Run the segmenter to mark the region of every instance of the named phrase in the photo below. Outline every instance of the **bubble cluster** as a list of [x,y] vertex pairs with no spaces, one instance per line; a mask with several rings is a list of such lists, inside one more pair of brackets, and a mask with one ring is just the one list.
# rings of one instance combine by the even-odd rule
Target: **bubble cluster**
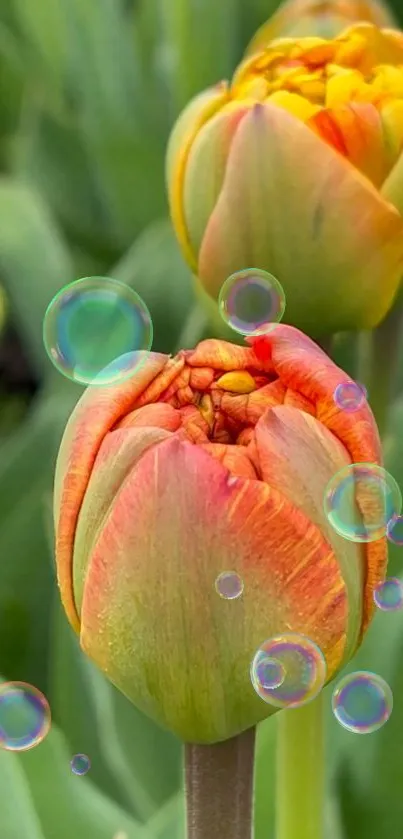
[[306,704],[315,698],[324,686],[327,671],[325,659],[321,650],[315,643],[305,636],[294,633],[283,633],[265,641],[256,653],[251,664],[250,673],[252,684],[258,696],[266,702],[279,708],[294,708]]
[[396,611],[403,608],[403,583],[397,578],[388,578],[377,586],[374,592],[374,602],[379,609],[383,611]]
[[269,273],[259,269],[252,268],[236,272],[226,279],[221,289],[218,302],[220,312],[224,320],[233,330],[242,335],[249,336],[254,336],[266,334],[282,319],[285,309],[285,295],[282,287],[276,278]]
[[51,716],[49,704],[46,698],[36,687],[24,682],[5,682],[0,685],[0,748],[11,751],[26,751],[38,745],[46,736],[50,730]]
[[367,393],[365,387],[353,381],[350,381],[339,384],[335,389],[333,396],[335,404],[342,410],[347,413],[353,413],[360,409],[364,405],[367,398]]
[[69,379],[78,383],[104,386],[120,382],[132,376],[144,362],[152,345],[153,331],[150,313],[141,298],[127,285],[107,277],[87,277],[71,283],[58,292],[49,305],[45,314],[43,329],[44,345],[50,359],[59,372]]
[[219,574],[215,582],[215,588],[220,597],[224,599],[231,600],[239,598],[243,594],[244,584],[242,579],[235,571],[227,571]]
[[371,733],[381,728],[389,719],[393,708],[393,697],[391,689],[385,681],[377,674],[365,671],[360,671],[346,675],[338,684],[333,692],[332,703],[333,713],[337,720],[343,727],[352,732],[362,734]]
[[399,514],[402,506],[402,496],[397,483],[387,471],[378,465],[369,463],[355,463],[344,467],[332,477],[325,491],[324,509],[330,523],[339,534],[350,541],[371,543],[385,536],[391,518]]
[[82,753],[74,755],[70,763],[71,769],[74,774],[79,775],[83,775],[87,773],[91,767],[91,763],[89,757]]
[[403,544],[403,516],[399,515],[394,515],[388,523],[387,528],[387,536],[390,542],[397,545],[402,546]]

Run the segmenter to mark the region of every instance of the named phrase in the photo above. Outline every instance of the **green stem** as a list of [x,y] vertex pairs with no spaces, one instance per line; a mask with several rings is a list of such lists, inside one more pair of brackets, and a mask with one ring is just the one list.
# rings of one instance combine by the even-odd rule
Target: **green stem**
[[187,839],[252,839],[254,746],[256,729],[252,728],[236,737],[221,743],[210,745],[185,745],[185,782],[187,821]]
[[403,316],[403,300],[399,299],[382,323],[373,332],[371,338],[370,360],[367,385],[370,405],[376,419],[380,435],[384,436],[387,429],[388,415],[394,385],[398,369],[399,353],[401,338],[401,331]]
[[280,711],[278,718],[277,810],[277,826],[276,839],[324,839],[324,738],[323,701],[321,693],[315,700],[300,708]]

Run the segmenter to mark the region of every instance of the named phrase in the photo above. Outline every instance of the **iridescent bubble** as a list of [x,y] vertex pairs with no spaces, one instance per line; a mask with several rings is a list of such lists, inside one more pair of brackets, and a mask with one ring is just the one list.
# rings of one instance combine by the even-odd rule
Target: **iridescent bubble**
[[[252,684],[257,694],[266,702],[280,708],[289,708],[298,707],[308,703],[318,695],[325,683],[327,670],[325,658],[319,647],[307,637],[294,633],[283,633],[268,640],[258,649],[252,662],[250,672]],[[278,685],[272,685],[266,686],[265,681],[268,677],[269,671],[266,666],[268,660],[274,661],[280,666],[282,678]]]
[[342,410],[347,413],[352,413],[357,411],[365,404],[367,397],[367,392],[364,386],[353,381],[349,381],[338,385],[335,390],[333,396],[336,405]]
[[344,467],[332,477],[325,490],[324,509],[330,523],[339,534],[348,540],[355,542],[370,542],[378,540],[385,536],[390,519],[401,512],[402,496],[398,485],[392,476],[384,469],[376,464],[366,463],[355,463]]
[[49,305],[45,314],[43,330],[44,345],[50,359],[59,372],[69,379],[85,385],[89,384],[103,386],[120,382],[134,375],[144,362],[152,345],[153,333],[151,317],[145,304],[136,292],[126,285],[113,279],[105,277],[86,277],[70,284],[57,293]]
[[18,681],[16,682],[5,682],[0,685],[0,748],[12,751],[26,751],[38,745],[46,736],[50,730],[51,720],[51,714],[49,704],[44,695],[37,688],[27,683]]
[[332,709],[337,720],[343,727],[352,732],[362,734],[372,733],[382,727],[389,720],[393,707],[393,696],[390,687],[379,675],[365,671],[359,671],[347,675],[339,682],[334,691],[332,699]]
[[79,775],[83,775],[87,773],[91,767],[91,763],[89,757],[82,753],[74,755],[70,763],[71,769],[74,774]]
[[263,690],[272,690],[279,687],[283,684],[286,675],[284,665],[279,661],[271,657],[265,652],[262,649],[255,664],[255,673],[256,681]]
[[240,597],[243,592],[244,586],[242,578],[234,571],[221,572],[215,582],[215,588],[218,594],[224,599],[232,600]]
[[383,611],[396,611],[403,608],[403,583],[397,578],[388,578],[377,586],[374,592],[374,600],[377,607]]
[[388,523],[387,528],[387,536],[390,541],[395,544],[401,546],[403,545],[403,516],[398,515],[394,515]]
[[221,289],[218,302],[220,312],[224,320],[234,331],[246,336],[254,336],[266,334],[282,319],[285,309],[285,296],[282,286],[274,276],[263,270],[253,268],[236,272],[226,279]]

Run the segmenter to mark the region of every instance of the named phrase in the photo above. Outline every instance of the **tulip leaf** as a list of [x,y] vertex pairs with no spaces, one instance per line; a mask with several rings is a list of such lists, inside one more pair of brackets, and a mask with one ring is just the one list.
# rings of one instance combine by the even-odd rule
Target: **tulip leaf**
[[60,398],[39,401],[29,418],[0,445],[0,554],[5,560],[0,565],[0,668],[10,678],[20,678],[23,671],[25,680],[42,683],[47,665],[44,653],[48,644],[48,607],[53,580],[44,521],[44,497],[52,488],[52,463],[70,405]]
[[[127,839],[139,839],[143,836],[142,827],[121,808],[97,789],[91,780],[91,767],[86,777],[74,775],[70,765],[72,755],[57,727],[53,725],[49,735],[36,747],[19,755],[20,770],[24,771],[30,790],[30,794],[43,829],[43,834],[46,839],[87,839],[110,839],[119,831],[125,832]],[[28,830],[18,835],[31,837],[32,833]]]
[[[402,434],[403,420],[403,398],[396,401],[392,407],[390,414],[388,429],[388,434],[385,439],[383,447],[385,467],[395,479],[400,487],[400,490],[403,494],[403,438]],[[403,554],[403,547],[395,544],[389,541],[389,552],[388,573],[391,577],[400,573],[402,568]]]
[[44,314],[48,305],[57,291],[65,284],[74,279],[74,269],[68,252],[56,224],[41,197],[28,187],[3,179],[0,183],[0,269],[3,283],[10,299],[11,307],[28,347],[31,360],[38,371],[45,371],[50,364],[43,345],[42,330]]
[[36,812],[34,802],[27,779],[21,764],[16,754],[0,749],[0,801],[1,823],[1,835],[6,839],[20,839],[25,836],[31,839],[48,839],[42,831],[41,823]]
[[172,352],[175,348],[176,338],[190,312],[194,299],[193,283],[191,273],[183,261],[169,220],[162,219],[156,222],[143,233],[123,258],[112,270],[112,276],[126,283],[136,290],[150,309],[154,328],[154,349],[163,352]]

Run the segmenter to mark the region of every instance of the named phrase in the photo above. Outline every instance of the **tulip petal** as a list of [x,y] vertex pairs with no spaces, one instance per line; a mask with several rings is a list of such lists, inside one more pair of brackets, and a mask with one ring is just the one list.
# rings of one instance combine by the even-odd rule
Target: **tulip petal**
[[[378,430],[369,406],[365,404],[354,412],[350,414],[340,409],[334,400],[333,395],[337,386],[350,380],[346,373],[336,366],[331,360],[312,340],[295,328],[280,325],[267,336],[268,346],[271,350],[271,361],[284,386],[298,391],[316,405],[316,418],[339,439],[348,452],[353,463],[382,463],[382,453]],[[385,538],[365,545],[367,553],[363,626],[364,633],[374,612],[373,592],[377,585],[384,579],[387,562],[387,546]]]
[[212,208],[215,204],[221,190],[224,178],[228,154],[234,136],[241,121],[249,109],[242,103],[233,103],[231,108],[226,107],[219,114],[214,116],[200,131],[196,137],[189,152],[184,176],[183,191],[183,210],[187,228],[188,237],[194,252],[198,253]]
[[[228,471],[205,451],[173,437],[146,452],[126,480],[112,505],[89,559],[82,608],[81,644],[85,651],[138,706],[187,741],[212,742],[235,735],[275,710],[258,698],[251,685],[249,671],[252,658],[263,641],[282,630],[304,633],[323,648],[331,676],[342,660],[347,616],[346,588],[336,558],[317,527],[276,490],[259,481],[230,477]],[[242,596],[234,601],[224,601],[215,590],[215,580],[220,573],[231,569],[240,575],[245,586]]]
[[286,497],[318,527],[337,557],[348,594],[349,607],[344,662],[348,661],[354,653],[362,636],[363,596],[365,573],[365,546],[346,540],[336,532],[328,520],[324,510],[324,498],[327,485],[336,472],[352,462],[344,445],[314,417],[292,408],[281,406],[266,412],[255,428],[256,452],[262,479]]
[[172,219],[180,244],[184,251],[191,267],[196,268],[197,260],[188,238],[186,223],[184,218],[182,202],[183,181],[188,155],[194,140],[201,128],[228,99],[228,86],[226,82],[221,82],[201,93],[192,100],[179,117],[170,136],[167,152],[166,163],[166,176],[170,208]]
[[104,520],[119,490],[137,462],[147,449],[171,436],[170,432],[157,428],[122,429],[111,432],[106,435],[97,454],[79,514],[76,526],[73,561],[73,580],[74,600],[78,614],[80,614],[86,573],[92,546],[98,536]]
[[265,269],[275,275],[282,284],[286,295],[286,316],[289,323],[297,322],[304,330],[313,334],[375,326],[388,311],[397,290],[403,265],[403,220],[393,207],[385,202],[370,182],[304,124],[276,106],[266,104],[255,106],[243,119],[236,133],[230,152],[223,188],[206,230],[199,257],[199,274],[210,296],[217,297],[224,281],[232,273],[250,267]]
[[87,487],[92,468],[105,435],[130,409],[144,390],[167,365],[168,357],[162,354],[150,353],[136,375],[121,384],[103,388],[99,387],[87,389],[77,404],[67,423],[57,458],[54,493],[54,514],[56,534],[56,553],[59,585],[63,604],[70,622],[78,632],[79,621],[74,602],[71,580],[75,528],[81,506]]

